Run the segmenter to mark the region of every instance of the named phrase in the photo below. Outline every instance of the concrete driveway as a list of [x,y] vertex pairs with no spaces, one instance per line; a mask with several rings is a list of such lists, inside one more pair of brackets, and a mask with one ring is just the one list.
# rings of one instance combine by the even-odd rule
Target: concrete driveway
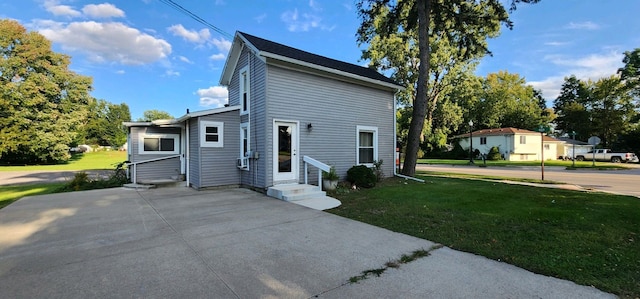
[[420,249],[430,249],[434,243],[267,197],[261,194],[243,189],[196,191],[185,188],[163,188],[144,191],[110,189],[27,197],[0,210],[0,297],[5,298],[357,298],[609,298],[613,296],[593,288],[558,279],[535,274],[510,265],[444,247],[431,251],[431,255],[354,284],[349,284],[349,278],[360,275],[362,271],[384,267],[385,263]]

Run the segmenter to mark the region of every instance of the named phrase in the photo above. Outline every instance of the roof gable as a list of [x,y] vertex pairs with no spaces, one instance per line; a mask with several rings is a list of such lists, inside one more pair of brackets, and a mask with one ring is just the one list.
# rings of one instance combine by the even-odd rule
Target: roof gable
[[398,83],[372,69],[318,55],[274,42],[245,33],[237,31],[220,80],[221,85],[228,86],[239,58],[242,49],[245,45],[263,59],[269,58],[287,62],[303,67],[307,67],[364,81],[395,89],[404,89]]

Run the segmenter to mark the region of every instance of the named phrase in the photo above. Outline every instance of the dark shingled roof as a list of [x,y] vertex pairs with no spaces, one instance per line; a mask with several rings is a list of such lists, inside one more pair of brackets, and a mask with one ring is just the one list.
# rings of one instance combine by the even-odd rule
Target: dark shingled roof
[[329,68],[380,81],[400,86],[399,84],[393,80],[377,72],[376,70],[349,63],[344,62],[318,55],[297,49],[281,44],[260,38],[243,32],[238,32],[260,51],[266,52],[279,55],[293,59],[321,66]]

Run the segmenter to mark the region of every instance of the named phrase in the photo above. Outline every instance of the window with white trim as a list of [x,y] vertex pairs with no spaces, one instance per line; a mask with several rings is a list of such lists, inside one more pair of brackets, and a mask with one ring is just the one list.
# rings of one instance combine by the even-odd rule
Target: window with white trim
[[483,145],[487,144],[487,137],[481,137],[480,140],[480,144]]
[[520,144],[526,144],[526,136],[520,136]]
[[240,126],[240,160],[238,164],[238,167],[245,170],[249,169],[250,142],[250,132],[248,123],[242,123]]
[[248,114],[250,111],[250,74],[248,65],[240,70],[239,74],[239,84],[240,106],[241,104],[240,114]]
[[543,146],[545,150],[550,150],[550,144],[544,144]]
[[179,134],[143,134],[139,136],[139,154],[179,154]]
[[362,126],[357,126],[356,145],[357,150],[356,155],[357,160],[356,163],[357,165],[363,164],[371,167],[373,166],[373,162],[378,160],[378,127]]
[[200,147],[223,147],[224,126],[224,122],[204,121],[200,121]]

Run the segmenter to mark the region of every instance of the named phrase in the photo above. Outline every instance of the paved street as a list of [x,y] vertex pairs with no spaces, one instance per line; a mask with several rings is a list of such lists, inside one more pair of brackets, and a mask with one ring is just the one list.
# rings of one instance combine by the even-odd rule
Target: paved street
[[[80,171],[70,171],[48,170],[43,170],[41,171],[0,171],[0,186],[5,185],[32,184],[41,183],[64,182],[71,181],[76,173]],[[95,178],[101,177],[105,178],[112,174],[114,170],[89,170],[85,171],[90,177]]]
[[[627,170],[567,170],[563,167],[545,167],[544,175],[546,180],[578,185],[584,188],[616,193],[640,197],[640,168],[635,168]],[[490,167],[439,165],[418,165],[417,171],[428,171],[458,173],[475,174],[518,178],[541,179],[541,167]]]

